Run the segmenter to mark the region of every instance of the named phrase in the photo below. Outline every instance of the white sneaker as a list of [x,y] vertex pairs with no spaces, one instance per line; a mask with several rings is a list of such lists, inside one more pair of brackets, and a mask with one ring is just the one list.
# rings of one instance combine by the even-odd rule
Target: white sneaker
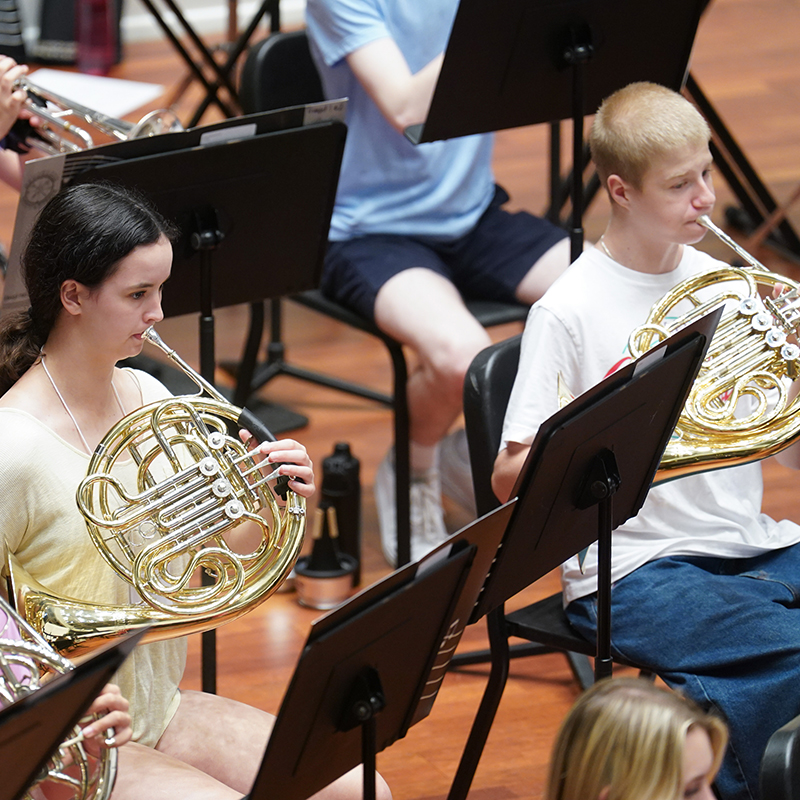
[[439,468],[441,479],[442,493],[456,503],[466,512],[475,518],[477,513],[467,439],[465,430],[461,428],[444,437],[439,446]]
[[[411,561],[417,561],[445,540],[449,535],[445,527],[441,502],[441,486],[438,471],[433,467],[420,477],[412,478],[410,492]],[[382,548],[385,558],[393,567],[397,563],[397,553],[394,451],[392,447],[381,463],[376,474],[374,489],[378,514]]]

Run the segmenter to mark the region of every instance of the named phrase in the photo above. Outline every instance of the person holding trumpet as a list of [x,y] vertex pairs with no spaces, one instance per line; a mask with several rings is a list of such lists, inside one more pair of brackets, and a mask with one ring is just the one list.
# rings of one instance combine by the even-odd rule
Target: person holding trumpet
[[18,153],[4,147],[4,139],[18,119],[27,119],[34,127],[40,120],[26,107],[27,91],[18,87],[18,81],[29,72],[27,66],[18,64],[10,57],[0,55],[0,179],[18,191],[21,187],[22,173],[22,158]]
[[[31,307],[7,318],[0,328],[0,489],[4,523],[0,532],[0,559],[11,553],[34,578],[58,594],[115,606],[129,603],[130,587],[118,577],[92,544],[75,500],[77,485],[86,474],[91,454],[112,425],[139,407],[170,395],[164,386],[147,373],[116,367],[117,362],[141,352],[145,330],[162,319],[161,290],[170,274],[172,260],[171,227],[142,196],[114,186],[86,184],[64,188],[44,206],[34,226],[22,260]],[[179,689],[187,652],[184,638],[176,638],[137,647],[118,674],[118,684],[129,701],[134,741],[121,749],[115,800],[131,797],[239,798],[250,789],[275,719],[262,710],[216,695]],[[264,470],[289,476],[288,487],[303,498],[315,492],[313,464],[301,443],[287,439],[257,446]],[[329,799],[360,797],[362,780],[355,769],[319,793]],[[380,796],[386,800],[390,792],[382,782]]]
[[[614,531],[612,550],[612,654],[648,668],[706,708],[717,707],[730,725],[731,742],[715,784],[722,800],[750,800],[758,796],[759,762],[770,735],[800,712],[800,526],[788,520],[776,521],[761,513],[762,477],[758,462],[686,476],[652,487],[639,514]],[[559,375],[575,396],[587,390],[630,359],[629,336],[647,320],[651,307],[679,283],[712,268],[731,268],[694,248],[708,230],[699,220],[710,214],[715,202],[708,125],[696,109],[678,93],[650,83],[635,83],[614,93],[602,103],[589,134],[592,157],[611,204],[610,221],[596,246],[587,250],[533,307],[526,324],[518,373],[509,404],[493,477],[494,492],[503,499],[509,495],[540,424],[559,409]],[[582,565],[576,556],[561,566],[566,609],[571,624],[590,640],[597,635],[597,558],[594,544]],[[784,449],[776,458],[792,468],[800,466],[797,445]]]

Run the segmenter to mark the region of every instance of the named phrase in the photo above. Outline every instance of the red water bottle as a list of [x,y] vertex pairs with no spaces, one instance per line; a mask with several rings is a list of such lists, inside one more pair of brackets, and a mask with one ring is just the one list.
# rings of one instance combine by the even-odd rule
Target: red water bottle
[[79,72],[98,75],[106,75],[115,60],[117,44],[113,4],[112,0],[75,0],[75,37],[77,48],[77,64]]

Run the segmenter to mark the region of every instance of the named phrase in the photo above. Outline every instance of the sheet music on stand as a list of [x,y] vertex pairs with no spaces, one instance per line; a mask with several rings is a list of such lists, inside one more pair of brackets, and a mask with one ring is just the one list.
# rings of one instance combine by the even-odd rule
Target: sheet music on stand
[[36,217],[48,200],[62,188],[90,171],[163,155],[199,153],[205,149],[296,129],[310,128],[323,123],[340,123],[343,127],[346,100],[342,99],[251,115],[179,132],[168,133],[99,146],[79,153],[63,154],[31,160],[25,165],[0,313],[0,317],[28,306],[28,300],[21,273],[20,259]]

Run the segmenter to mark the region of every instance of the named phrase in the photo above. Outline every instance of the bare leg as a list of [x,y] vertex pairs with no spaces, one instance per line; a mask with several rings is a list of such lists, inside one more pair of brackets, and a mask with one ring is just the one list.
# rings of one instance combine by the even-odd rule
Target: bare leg
[[274,717],[256,708],[220,696],[194,691],[181,691],[181,702],[175,715],[156,746],[157,750],[191,766],[244,794],[250,790],[262,758],[274,721]]
[[119,763],[118,772],[111,800],[174,800],[179,797],[188,800],[240,800],[242,793],[224,784],[189,765],[161,752],[130,742],[119,750]]
[[375,320],[381,329],[415,351],[420,362],[408,379],[408,394],[412,442],[428,446],[434,445],[444,437],[462,409],[463,377],[474,356],[491,342],[488,334],[467,309],[457,289],[445,278],[427,269],[415,268],[397,274],[379,290],[375,307]]
[[[272,715],[237,701],[200,692],[182,691],[180,707],[157,746],[158,750],[192,767],[235,791],[233,796],[238,797],[250,791],[262,759],[274,722]],[[362,781],[360,768],[348,773],[315,795],[320,800],[354,800],[362,795]],[[390,800],[391,795],[383,779],[378,778],[378,800]],[[195,797],[187,793],[185,797]]]
[[537,301],[566,268],[570,262],[570,240],[566,238],[561,240],[544,253],[518,285],[516,293],[517,299],[526,304],[532,304]]

